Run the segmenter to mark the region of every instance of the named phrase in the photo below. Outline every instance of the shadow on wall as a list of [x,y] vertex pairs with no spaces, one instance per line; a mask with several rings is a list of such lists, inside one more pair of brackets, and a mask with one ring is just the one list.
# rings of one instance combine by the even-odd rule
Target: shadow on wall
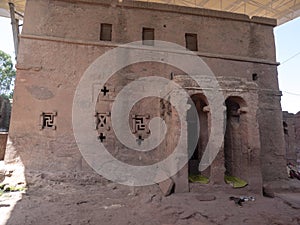
[[224,147],[225,169],[226,169],[225,174],[228,176],[234,176],[246,179],[247,175],[246,171],[249,169],[248,160],[242,152],[247,152],[248,141],[247,126],[247,122],[246,115],[242,113],[241,108],[247,107],[246,103],[242,98],[233,96],[235,97],[228,97],[225,102],[227,110],[227,122],[225,135],[224,140]]
[[0,132],[8,132],[10,122],[11,106],[10,100],[7,98],[3,98],[5,97],[0,96]]
[[9,99],[4,97],[0,96],[0,160],[4,160],[4,156],[6,147],[8,133],[10,121],[11,108],[11,104]]

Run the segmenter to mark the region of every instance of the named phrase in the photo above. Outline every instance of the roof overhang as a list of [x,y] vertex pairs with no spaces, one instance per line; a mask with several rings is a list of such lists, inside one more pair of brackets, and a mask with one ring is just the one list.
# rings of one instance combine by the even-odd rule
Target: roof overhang
[[[236,13],[240,13],[245,14],[251,17],[255,16],[266,17],[277,19],[278,25],[279,25],[294,19],[300,16],[300,0],[138,0],[140,1],[149,2],[153,2],[185,6],[192,7],[204,8],[224,11]],[[19,13],[24,14],[26,0],[0,0],[0,16],[10,17],[9,10],[8,2],[12,2],[15,6],[15,10]],[[117,1],[122,2],[122,0]]]
[[9,4],[7,3],[11,2],[14,3],[15,7],[15,11],[17,12],[16,17],[20,19],[22,19],[22,17],[18,15],[18,13],[22,15],[24,15],[25,7],[26,0],[0,0],[0,16],[5,17],[10,17]]

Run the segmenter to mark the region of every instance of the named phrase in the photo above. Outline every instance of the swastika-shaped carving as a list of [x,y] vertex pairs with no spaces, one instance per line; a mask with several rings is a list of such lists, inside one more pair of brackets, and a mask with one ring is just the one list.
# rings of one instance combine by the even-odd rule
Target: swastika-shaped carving
[[54,130],[56,129],[55,120],[56,115],[57,117],[57,112],[52,112],[48,113],[42,112],[40,116],[40,121],[41,119],[40,125],[40,129],[49,128],[53,129]]
[[140,131],[145,131],[143,132],[149,133],[148,125],[148,121],[150,117],[149,115],[144,115],[146,116],[140,115],[134,115],[132,116],[133,126],[133,133],[136,133]]

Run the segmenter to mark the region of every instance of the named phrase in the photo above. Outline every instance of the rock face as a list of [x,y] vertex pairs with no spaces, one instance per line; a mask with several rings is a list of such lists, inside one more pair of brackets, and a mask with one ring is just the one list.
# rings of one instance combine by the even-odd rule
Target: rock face
[[0,163],[0,183],[4,181],[6,172],[3,161],[1,162]]
[[[189,191],[188,174],[199,173],[198,166],[204,155],[208,161],[202,163],[201,175],[209,177],[211,183],[224,184],[224,174],[235,176],[247,181],[249,189],[261,193],[263,182],[286,177],[284,142],[280,101],[281,94],[278,87],[276,58],[273,31],[276,21],[265,18],[249,17],[245,15],[167,5],[127,1],[115,1],[93,0],[65,2],[61,1],[28,0],[19,49],[15,95],[11,126],[9,135],[13,146],[9,151],[17,151],[10,156],[19,156],[24,164],[27,172],[31,170],[44,171],[55,173],[59,171],[93,171],[86,162],[98,169],[111,164],[109,160],[105,163],[97,163],[101,143],[115,159],[137,167],[152,165],[168,158],[177,146],[185,152],[172,160],[170,168],[180,172],[175,174],[167,170],[175,184],[175,192]],[[135,81],[140,82],[138,91],[131,90],[125,99],[119,113],[128,108],[128,99],[136,94],[143,94],[149,86],[154,89],[159,85],[142,83],[142,79],[155,76],[175,82],[191,97],[190,102],[183,98],[179,106],[186,110],[194,103],[199,119],[185,119],[191,112],[179,113],[172,103],[174,99],[168,91],[165,96],[145,98],[137,102],[129,111],[128,119],[124,116],[114,117],[112,113],[113,106],[123,89]],[[129,147],[117,138],[114,125],[124,122],[128,125],[120,133],[129,133],[127,140],[133,138],[138,147],[151,146],[150,138],[162,141],[148,152],[136,151]],[[134,41],[143,41],[139,47],[124,47],[132,50],[124,54],[117,54],[101,67],[97,67],[95,63],[102,63],[98,58],[121,44],[125,44]],[[204,61],[203,71],[195,75],[203,87],[192,78],[193,60],[178,60],[177,64],[172,65],[167,63],[175,53],[183,57],[193,56]],[[88,145],[92,142],[100,142],[99,149],[83,158],[75,140],[73,130],[78,126],[84,138],[77,143]],[[132,61],[136,53],[140,58],[153,53],[159,62],[137,62],[115,71],[110,66]],[[74,124],[73,101],[77,94],[82,97],[81,106],[75,112],[79,114],[93,104],[93,108],[78,123]],[[82,78],[91,73],[98,78],[87,85],[85,94],[79,93],[77,86]],[[188,53],[185,49],[176,50],[153,45],[153,39],[177,44],[193,51]],[[178,164],[182,160],[188,161],[187,151],[194,151],[191,161],[184,166]],[[214,98],[213,91],[223,96],[225,101],[217,102]],[[156,175],[148,173],[140,173],[143,181]],[[153,126],[158,117],[164,120],[166,127],[165,131],[163,124]],[[218,153],[213,163],[207,151]],[[131,179],[132,173],[117,178],[121,180]],[[107,71],[114,73],[106,80],[102,78]],[[217,137],[222,137],[219,145],[214,144]],[[219,119],[213,116],[217,111],[221,113]],[[167,88],[156,91],[155,95],[164,92]],[[188,74],[179,67],[183,67],[192,72]],[[214,87],[214,78],[218,82],[218,89]],[[199,139],[194,133],[200,128]],[[186,143],[195,142],[196,148]],[[117,166],[107,171],[117,171]],[[143,49],[143,55],[138,50]],[[134,172],[141,172],[138,168]]]
[[300,170],[300,111],[296,114],[289,113],[287,112],[283,112],[283,122],[284,134],[286,150],[286,157],[287,163],[292,163],[293,165],[297,165]]
[[0,169],[0,183],[4,181],[5,177],[5,171],[4,171]]
[[10,99],[3,98],[1,95],[0,98],[0,130],[1,132],[6,131],[8,131],[9,127],[10,119],[11,110],[11,106],[9,100]]
[[7,138],[8,135],[7,132],[8,131],[10,122],[11,106],[9,99],[3,98],[1,95],[0,97],[0,160],[3,160],[4,158],[6,148]]

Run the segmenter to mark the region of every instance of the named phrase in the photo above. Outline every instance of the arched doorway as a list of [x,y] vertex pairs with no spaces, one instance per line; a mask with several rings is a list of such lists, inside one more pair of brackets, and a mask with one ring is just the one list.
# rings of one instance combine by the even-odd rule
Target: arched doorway
[[[189,161],[189,175],[202,175],[208,178],[209,178],[210,174],[210,167],[209,167],[204,171],[200,172],[198,168],[203,154],[207,145],[209,137],[209,116],[208,103],[206,97],[202,94],[195,94],[191,96],[191,98],[197,110],[198,114],[198,122],[197,124],[196,118],[189,117],[189,110],[188,113],[188,138],[189,140],[197,138],[197,143],[196,147],[193,148],[194,152],[192,156]],[[194,132],[197,128],[199,131],[199,136],[197,137],[197,136]],[[188,141],[188,143],[193,143],[193,141]],[[195,127],[195,126],[199,126],[200,127]],[[191,146],[188,147],[191,148]]]
[[227,114],[226,129],[224,143],[225,175],[230,176],[247,179],[248,162],[247,157],[247,150],[248,146],[247,141],[248,141],[247,132],[247,123],[245,114],[243,110],[246,106],[245,101],[240,97],[233,96],[226,99],[225,103],[227,110]]

